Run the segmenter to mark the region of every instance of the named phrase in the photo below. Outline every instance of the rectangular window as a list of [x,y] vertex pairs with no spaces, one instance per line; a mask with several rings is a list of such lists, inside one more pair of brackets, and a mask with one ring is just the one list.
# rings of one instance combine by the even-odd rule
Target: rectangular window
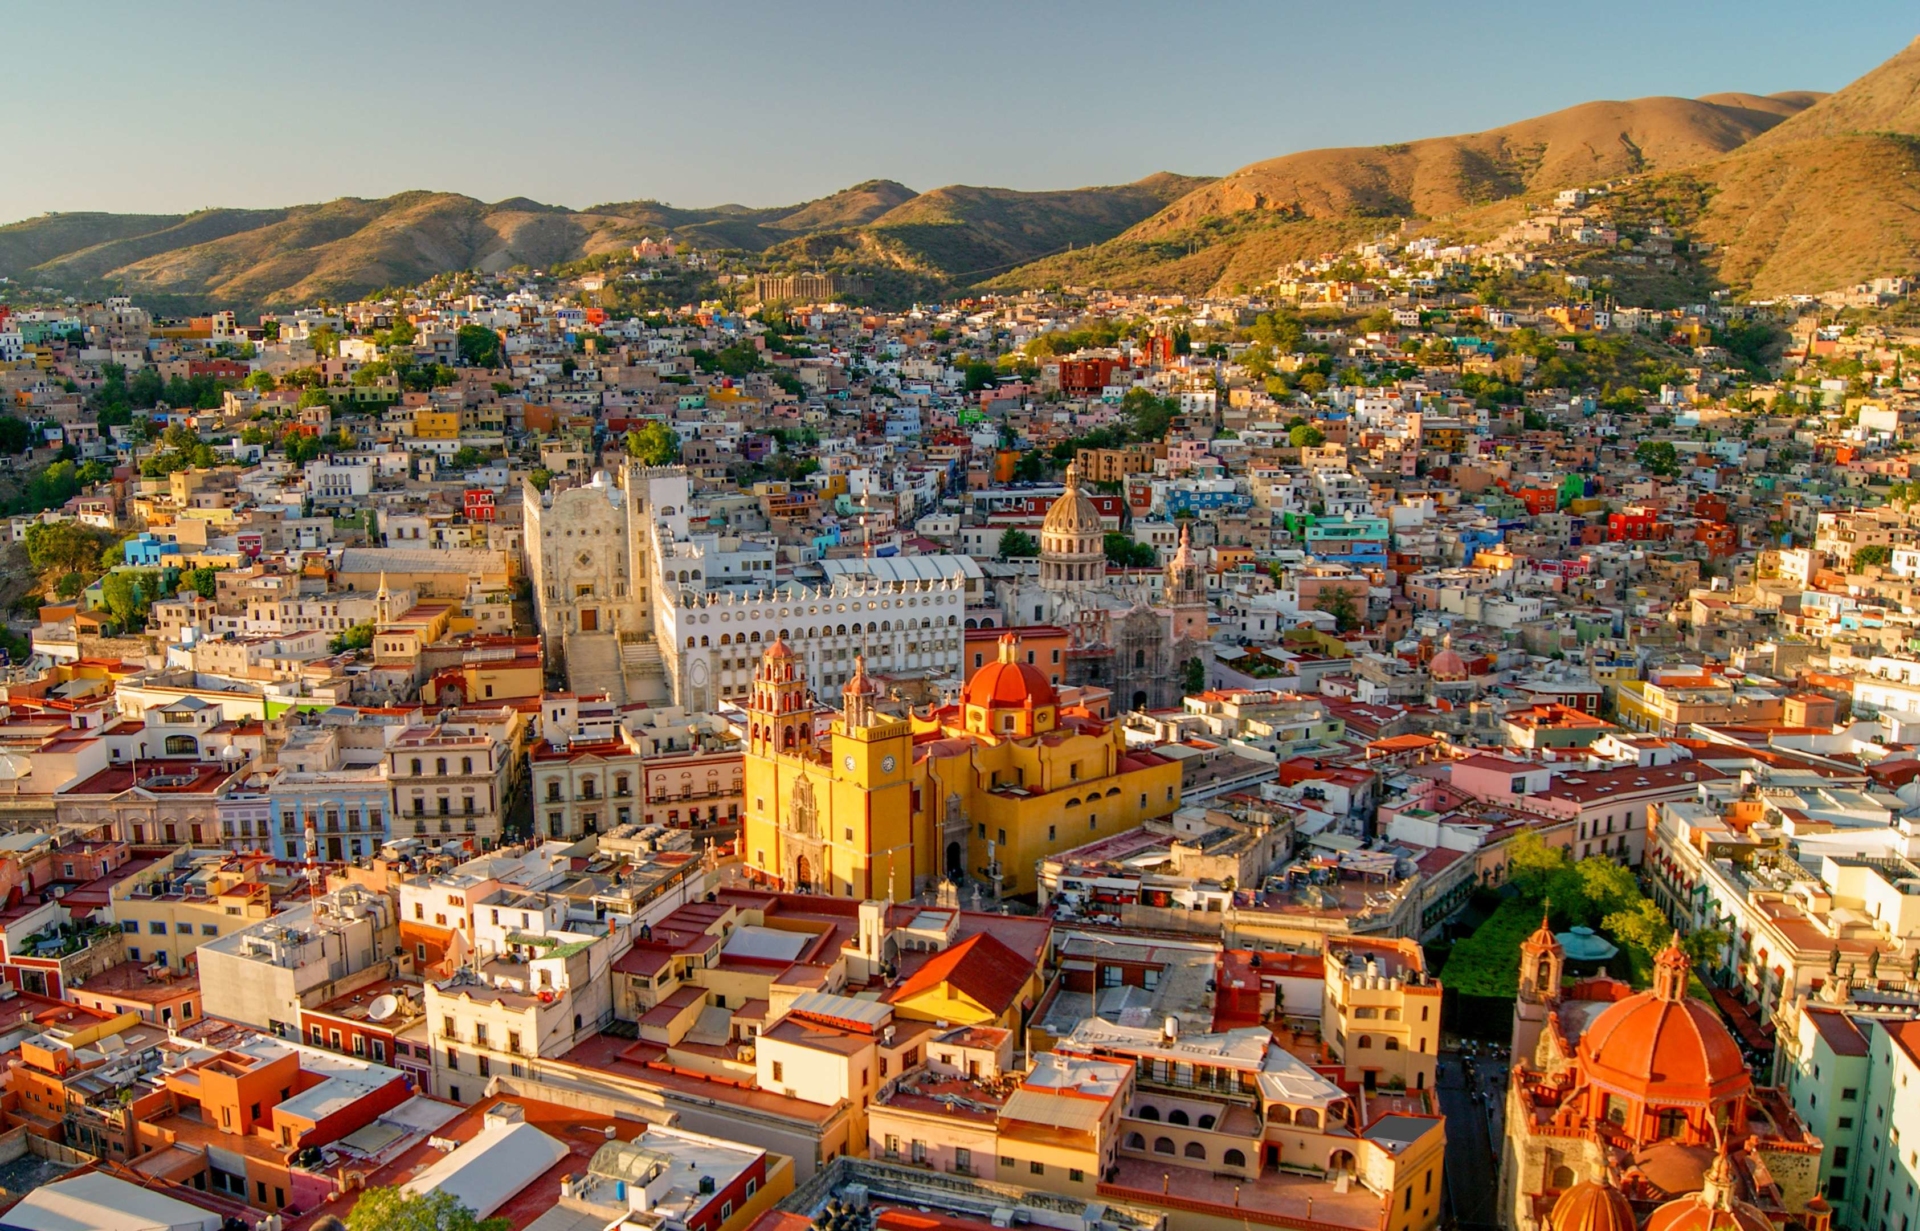
[[1031,1175],[1040,1176],[1045,1174],[1045,1168],[1043,1163],[1037,1160],[1032,1160],[1029,1165]]
[[771,1073],[773,1081],[778,1082],[783,1081],[784,1077],[784,1067],[782,1062],[778,1061],[773,1061],[771,1067]]

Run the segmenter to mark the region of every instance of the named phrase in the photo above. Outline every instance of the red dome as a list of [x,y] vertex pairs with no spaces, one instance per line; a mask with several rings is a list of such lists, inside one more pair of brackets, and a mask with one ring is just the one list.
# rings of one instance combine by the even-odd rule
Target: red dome
[[1599,1014],[1581,1035],[1579,1049],[1587,1077],[1596,1084],[1653,1105],[1722,1102],[1748,1093],[1752,1077],[1730,1032],[1712,1010],[1685,995],[1669,998],[1650,990],[1622,1000]]
[[765,658],[791,659],[796,656],[793,648],[783,635],[765,650]]
[[1670,1201],[1655,1209],[1648,1217],[1645,1231],[1772,1231],[1772,1223],[1763,1212],[1747,1203],[1695,1192]]
[[1022,708],[1030,704],[1036,708],[1057,705],[1057,692],[1044,674],[1035,666],[1018,660],[1018,639],[1011,632],[1001,636],[999,655],[996,660],[981,667],[967,683],[964,693],[965,705],[987,708]]
[[1636,1231],[1636,1221],[1632,1207],[1624,1195],[1618,1191],[1591,1181],[1583,1181],[1566,1190],[1554,1204],[1547,1225],[1551,1231]]
[[964,698],[967,705],[991,708],[1021,708],[1030,702],[1035,707],[1057,705],[1057,693],[1044,674],[1031,664],[996,662],[981,667],[966,685]]

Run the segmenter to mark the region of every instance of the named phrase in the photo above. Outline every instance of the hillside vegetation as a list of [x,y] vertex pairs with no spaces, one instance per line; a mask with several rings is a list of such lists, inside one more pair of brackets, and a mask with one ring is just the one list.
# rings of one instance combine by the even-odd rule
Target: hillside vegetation
[[642,238],[667,235],[700,248],[741,250],[775,266],[825,263],[912,271],[924,287],[939,287],[1079,244],[1092,245],[1113,237],[1204,181],[1160,174],[1130,185],[1035,193],[957,186],[919,194],[895,182],[876,179],[802,205],[760,209],[731,205],[691,210],[650,201],[603,204],[577,211],[520,198],[490,203],[451,193],[409,192],[374,201],[352,198],[272,210],[210,210],[188,215],[53,214],[0,228],[0,277],[79,293],[126,293],[193,305],[263,308],[350,297],[382,286],[414,284],[454,270],[549,266],[622,249]]
[[1276,266],[1419,221],[1443,218],[1504,200],[1544,196],[1564,188],[1695,165],[1741,147],[1809,106],[1820,95],[1793,93],[1771,96],[1720,94],[1697,100],[1665,97],[1590,103],[1483,132],[1374,147],[1313,150],[1255,163],[1195,189],[1099,248],[1002,275],[996,286],[1094,283],[1129,289],[1228,290],[1270,279]]

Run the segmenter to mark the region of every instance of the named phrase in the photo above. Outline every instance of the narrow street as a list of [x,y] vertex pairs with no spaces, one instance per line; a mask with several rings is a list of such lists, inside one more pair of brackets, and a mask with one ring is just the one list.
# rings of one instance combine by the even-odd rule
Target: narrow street
[[1436,1083],[1440,1107],[1446,1118],[1446,1188],[1449,1218],[1455,1225],[1468,1231],[1498,1227],[1499,1142],[1504,1129],[1501,1120],[1505,1096],[1506,1062],[1466,1056],[1457,1052],[1445,1052],[1438,1057]]

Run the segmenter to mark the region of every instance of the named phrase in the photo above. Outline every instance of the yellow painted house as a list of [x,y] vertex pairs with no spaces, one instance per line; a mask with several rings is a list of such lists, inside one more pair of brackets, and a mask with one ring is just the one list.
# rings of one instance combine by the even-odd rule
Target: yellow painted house
[[897,1018],[972,1026],[988,1026],[1016,1030],[1023,1026],[1023,1014],[1037,1004],[1044,987],[1039,966],[987,933],[983,931],[935,955],[887,995]]
[[1022,661],[1018,641],[1011,633],[1001,642],[999,659],[975,672],[959,705],[898,718],[877,709],[877,687],[858,662],[824,745],[813,738],[813,710],[796,650],[783,638],[768,649],[758,670],[748,711],[750,735],[745,765],[745,857],[753,876],[764,883],[849,897],[904,900],[943,878],[973,878],[1000,896],[1029,893],[1037,860],[1170,814],[1179,807],[1181,768],[1174,760],[1127,747],[1120,725],[1059,702],[1055,688],[1038,668]]

